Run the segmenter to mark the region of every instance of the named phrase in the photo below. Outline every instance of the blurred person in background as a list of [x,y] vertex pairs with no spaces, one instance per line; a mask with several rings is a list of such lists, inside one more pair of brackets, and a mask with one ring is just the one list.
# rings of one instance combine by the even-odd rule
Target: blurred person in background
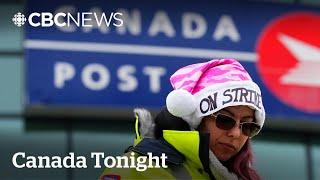
[[105,170],[100,178],[105,179],[111,178],[130,179],[223,179],[231,180],[234,179],[243,179],[247,180],[260,179],[259,174],[252,168],[253,154],[250,144],[251,138],[258,134],[263,126],[265,118],[265,111],[262,102],[260,89],[257,84],[253,82],[249,74],[239,62],[233,59],[219,59],[202,63],[194,64],[184,67],[178,70],[171,76],[170,81],[174,89],[167,97],[165,106],[154,119],[146,109],[135,109],[136,119],[136,136],[134,145],[127,149],[126,156],[135,151],[135,157],[144,156],[151,152],[155,155],[160,157],[163,152],[167,157],[166,164],[169,168],[150,168],[143,172],[139,172],[134,169],[124,168],[120,169],[114,168]]

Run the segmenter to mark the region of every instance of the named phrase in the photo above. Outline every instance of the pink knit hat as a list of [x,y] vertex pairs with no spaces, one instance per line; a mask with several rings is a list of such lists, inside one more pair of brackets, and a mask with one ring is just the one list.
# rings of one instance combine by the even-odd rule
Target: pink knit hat
[[203,63],[193,64],[182,68],[178,70],[171,76],[170,80],[174,90],[168,94],[166,101],[167,108],[170,113],[187,121],[192,128],[197,128],[203,117],[209,115],[229,106],[245,105],[255,110],[255,115],[256,121],[262,128],[265,118],[265,111],[262,102],[261,92],[257,84],[253,82],[249,74],[239,62],[233,59],[216,59]]

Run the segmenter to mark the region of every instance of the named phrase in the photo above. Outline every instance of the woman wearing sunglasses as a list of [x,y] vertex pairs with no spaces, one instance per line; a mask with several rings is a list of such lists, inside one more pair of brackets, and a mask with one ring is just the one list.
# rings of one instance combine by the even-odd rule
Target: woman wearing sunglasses
[[168,157],[166,162],[169,168],[148,169],[144,172],[137,172],[131,169],[106,169],[101,178],[109,178],[114,175],[118,175],[124,179],[223,179],[227,180],[238,179],[252,180],[260,179],[257,173],[252,166],[252,160],[253,156],[250,144],[251,138],[258,134],[264,124],[265,116],[265,111],[262,102],[261,92],[258,86],[252,80],[250,76],[240,63],[233,59],[219,59],[202,63],[194,64],[184,67],[178,70],[171,76],[170,81],[174,89],[168,95],[166,99],[166,105],[157,116],[153,119],[148,111],[141,109],[136,109],[136,137],[134,146],[128,149],[128,153],[135,152],[137,156],[143,156],[150,152],[156,155],[160,155],[164,152]]

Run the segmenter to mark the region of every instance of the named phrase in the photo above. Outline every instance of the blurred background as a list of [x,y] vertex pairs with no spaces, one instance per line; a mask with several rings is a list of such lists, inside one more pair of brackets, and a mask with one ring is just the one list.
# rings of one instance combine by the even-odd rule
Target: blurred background
[[[249,72],[254,80],[261,87],[267,118],[264,128],[258,136],[252,139],[255,156],[254,165],[263,179],[287,179],[310,180],[320,179],[320,44],[320,0],[282,0],[174,1],[77,1],[73,0],[55,1],[16,0],[12,1],[0,0],[0,170],[0,179],[48,179],[75,180],[97,179],[103,169],[94,169],[89,153],[100,151],[110,155],[121,155],[126,148],[133,144],[134,132],[134,117],[132,111],[134,107],[145,107],[155,115],[161,107],[165,105],[165,96],[172,90],[169,80],[170,75],[181,66],[216,58],[234,58],[239,60]],[[88,157],[88,169],[17,169],[12,165],[11,158],[15,152],[24,152],[28,155],[66,156],[70,152]],[[45,25],[40,14],[32,19],[34,23],[38,22],[40,26],[34,27],[28,23],[28,17],[32,12],[70,13],[74,19],[61,18],[58,22],[70,22],[69,26]],[[122,13],[122,16],[112,16],[110,26],[93,20],[97,17],[101,17],[103,11],[109,18],[111,13]],[[78,12],[92,12],[85,17],[92,20],[77,21]],[[121,22],[117,18],[124,20],[120,27],[115,26]]]

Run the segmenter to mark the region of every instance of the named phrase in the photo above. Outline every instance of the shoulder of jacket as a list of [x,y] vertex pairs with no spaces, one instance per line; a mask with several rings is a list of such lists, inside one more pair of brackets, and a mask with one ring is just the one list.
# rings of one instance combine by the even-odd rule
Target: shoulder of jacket
[[132,151],[138,153],[138,154],[147,156],[149,154],[147,153],[152,153],[153,156],[161,157],[163,153],[164,154],[167,156],[166,162],[169,164],[180,165],[184,163],[185,157],[179,152],[171,145],[169,143],[162,139],[144,138],[140,143],[130,149],[130,151]]

